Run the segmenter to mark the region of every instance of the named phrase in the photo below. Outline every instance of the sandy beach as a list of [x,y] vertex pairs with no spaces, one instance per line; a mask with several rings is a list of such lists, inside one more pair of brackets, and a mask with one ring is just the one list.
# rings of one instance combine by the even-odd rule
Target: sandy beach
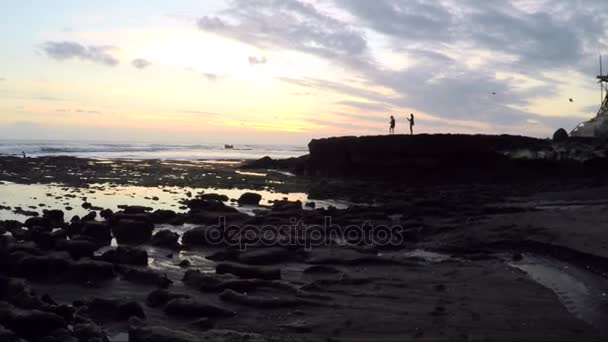
[[[402,182],[311,177],[295,173],[300,160],[274,163],[279,169],[260,168],[270,161],[240,162],[98,160],[67,157],[27,158],[1,157],[0,214],[3,239],[2,315],[13,316],[11,330],[35,342],[44,336],[55,336],[53,341],[71,341],[83,334],[111,341],[358,341],[516,340],[541,341],[604,340],[608,310],[608,230],[608,184],[599,178],[552,179],[503,183],[459,183],[415,186]],[[29,316],[42,315],[43,328],[33,332],[24,330]],[[62,322],[72,322],[61,340]]]

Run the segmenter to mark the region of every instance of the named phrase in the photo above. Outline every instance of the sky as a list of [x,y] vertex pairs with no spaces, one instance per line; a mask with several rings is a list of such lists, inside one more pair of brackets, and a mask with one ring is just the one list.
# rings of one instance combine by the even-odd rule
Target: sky
[[412,113],[416,114],[416,133],[457,133],[514,134],[548,137],[560,126],[569,130],[597,113],[601,95],[595,77],[599,72],[599,54],[607,51],[608,0],[240,0],[120,0],[92,1],[67,0],[4,0],[1,5],[0,32],[0,139],[49,139],[197,143],[201,142],[303,144],[314,137],[387,134],[390,114],[397,119],[397,134],[409,131],[406,118]]

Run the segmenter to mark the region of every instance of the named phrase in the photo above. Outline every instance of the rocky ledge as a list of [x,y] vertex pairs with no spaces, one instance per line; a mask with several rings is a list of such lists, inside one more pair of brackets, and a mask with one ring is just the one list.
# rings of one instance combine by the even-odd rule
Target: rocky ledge
[[387,136],[340,137],[311,140],[309,144],[310,155],[308,162],[308,170],[312,176],[341,177],[363,177],[399,180],[414,180],[418,183],[423,181],[438,182],[448,182],[491,181],[537,177],[590,175],[603,172],[608,164],[605,152],[607,147],[599,142],[570,139],[557,142],[546,139],[506,135],[478,135],[444,134],[430,135],[424,134],[412,136],[399,135]]

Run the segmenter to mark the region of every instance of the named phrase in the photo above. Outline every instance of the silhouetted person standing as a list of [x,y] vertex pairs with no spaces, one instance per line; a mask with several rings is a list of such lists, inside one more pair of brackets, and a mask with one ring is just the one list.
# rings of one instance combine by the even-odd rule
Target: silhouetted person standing
[[391,115],[390,120],[389,135],[395,134],[394,133],[394,131],[396,122],[394,116]]
[[413,135],[413,128],[415,124],[414,114],[412,112],[410,115],[410,118],[406,119],[409,121],[410,129],[410,135]]

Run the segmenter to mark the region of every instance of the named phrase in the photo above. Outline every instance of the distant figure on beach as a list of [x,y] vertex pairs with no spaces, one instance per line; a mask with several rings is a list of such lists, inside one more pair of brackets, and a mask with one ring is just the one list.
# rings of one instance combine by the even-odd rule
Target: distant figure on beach
[[23,150],[22,152],[23,158],[26,159],[26,154]]
[[414,114],[412,112],[410,115],[410,118],[406,119],[409,121],[410,127],[410,135],[413,135],[413,128],[415,124]]
[[391,115],[390,118],[390,124],[389,131],[389,135],[393,135],[394,133],[395,126],[396,122],[394,116]]

